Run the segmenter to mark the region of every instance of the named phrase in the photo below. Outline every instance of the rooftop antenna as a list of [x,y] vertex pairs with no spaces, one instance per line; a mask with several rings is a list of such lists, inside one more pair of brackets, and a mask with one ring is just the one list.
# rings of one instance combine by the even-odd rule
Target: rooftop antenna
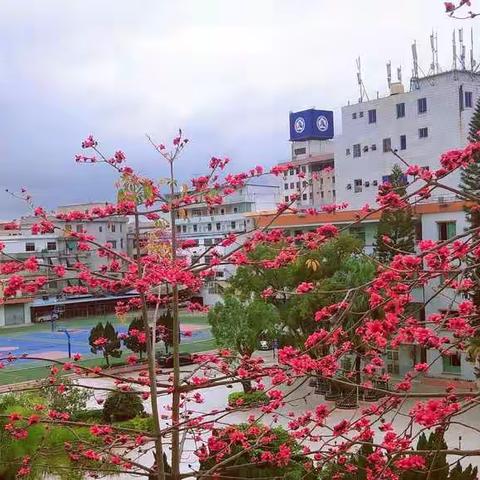
[[417,89],[419,88],[419,84],[418,80],[419,76],[418,59],[416,42],[415,40],[411,47],[412,51],[413,65],[412,74],[411,85],[411,89],[413,88]]
[[432,33],[430,36],[430,42],[432,54],[432,62],[430,68],[430,70],[434,75],[440,73],[440,71],[438,59],[438,35],[432,31]]
[[412,48],[413,66],[413,71],[412,73],[414,78],[418,79],[419,74],[418,71],[418,59],[416,42],[415,40],[411,48]]
[[457,58],[456,39],[456,32],[454,28],[453,32],[452,45],[453,63],[453,70],[457,70]]
[[459,29],[458,28],[458,33],[460,52],[460,61],[461,67],[464,71],[466,68],[465,60],[466,54],[466,50],[465,46],[463,42],[463,28]]
[[470,69],[473,73],[475,71],[476,63],[475,59],[474,58],[474,52],[473,48],[474,44],[474,39],[473,26],[471,29],[471,39],[470,58]]
[[361,74],[361,60],[359,56],[356,60],[357,72],[357,80],[359,87],[359,91],[360,95],[359,99],[359,103],[363,102],[364,96],[367,100],[369,100],[368,95],[364,86]]
[[392,77],[391,72],[391,61],[388,61],[386,65],[387,73],[387,79],[388,87],[390,90]]

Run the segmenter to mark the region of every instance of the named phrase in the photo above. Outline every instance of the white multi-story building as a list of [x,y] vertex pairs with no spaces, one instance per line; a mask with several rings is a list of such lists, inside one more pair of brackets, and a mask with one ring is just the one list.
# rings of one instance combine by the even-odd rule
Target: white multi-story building
[[334,140],[333,115],[333,111],[317,110],[313,108],[297,112],[291,112],[289,116],[290,124],[291,160],[279,165],[291,164],[291,168],[282,176],[280,185],[281,201],[287,203],[295,199],[295,207],[315,207],[335,202],[336,193],[334,168]]
[[[342,135],[335,140],[335,161],[336,193],[337,201],[347,201],[351,209],[360,209],[364,204],[375,205],[378,187],[391,173],[393,164],[403,164],[390,150],[394,150],[409,163],[432,169],[439,168],[440,155],[448,150],[465,146],[467,142],[469,123],[476,103],[480,97],[480,74],[467,71],[456,70],[411,80],[411,90],[405,92],[402,83],[392,83],[389,96],[342,107]],[[457,187],[459,183],[459,171],[447,177],[446,182],[449,186]],[[445,191],[436,191],[437,196],[452,195]]]
[[[296,206],[306,207],[317,206],[334,203],[336,196],[336,188],[334,166],[333,142],[329,141],[308,140],[303,142],[293,142],[292,147],[293,154],[291,162],[284,162],[280,164],[291,164],[292,168],[285,172],[281,180],[281,200],[288,203],[291,199],[292,195],[298,194],[299,196]],[[305,153],[311,151],[310,148],[312,143],[317,143],[317,153]],[[297,146],[301,144],[304,146]]]
[[[252,187],[246,186],[224,198],[224,202],[220,205],[209,207],[205,204],[190,205],[178,211],[176,222],[176,231],[180,240],[192,239],[197,241],[198,246],[187,250],[192,262],[209,265],[213,258],[209,251],[216,250],[220,255],[224,255],[244,241],[254,225],[252,218],[246,216],[247,213],[254,211],[258,202],[257,197],[260,193]],[[207,282],[200,293],[204,305],[211,305],[221,300],[220,294],[221,284],[233,274],[235,269],[230,265],[225,265],[215,268],[215,278]],[[236,234],[238,241],[230,247],[213,247],[218,244],[230,233]]]
[[[61,221],[52,216],[48,218],[58,227],[54,232],[45,234],[32,234],[32,226],[38,222],[38,218],[30,216],[20,218],[16,224],[16,228],[11,229],[11,222],[0,223],[0,243],[5,244],[3,249],[4,255],[0,253],[0,262],[7,262],[13,259],[24,260],[33,256],[42,264],[50,266],[35,273],[29,272],[29,278],[38,275],[47,276],[48,282],[38,294],[46,299],[51,295],[61,294],[64,287],[76,285],[79,283],[68,270],[63,279],[58,278],[50,268],[58,266],[72,267],[75,262],[81,262],[89,267],[92,271],[96,271],[107,261],[98,255],[95,248],[89,251],[82,251],[77,248],[77,240],[68,236],[68,231],[81,232],[94,236],[97,242],[101,244],[109,243],[118,253],[127,253],[127,226],[128,218],[123,216],[114,216],[89,222],[69,222]],[[9,299],[6,305],[0,309],[0,326],[26,323],[30,323],[30,316],[29,305],[32,298],[20,298]],[[93,208],[105,206],[104,203],[70,205],[58,207],[57,212],[66,213],[72,211],[89,211]]]

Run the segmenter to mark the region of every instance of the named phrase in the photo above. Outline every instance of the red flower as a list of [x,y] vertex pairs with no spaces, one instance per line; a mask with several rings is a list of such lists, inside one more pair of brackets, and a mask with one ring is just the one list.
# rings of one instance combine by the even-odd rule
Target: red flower
[[455,6],[452,2],[444,2],[445,9],[448,14],[448,12],[452,12],[454,11],[456,7]]
[[296,293],[300,294],[304,294],[309,292],[313,290],[315,288],[313,283],[311,282],[302,282],[302,283],[298,285],[296,289]]

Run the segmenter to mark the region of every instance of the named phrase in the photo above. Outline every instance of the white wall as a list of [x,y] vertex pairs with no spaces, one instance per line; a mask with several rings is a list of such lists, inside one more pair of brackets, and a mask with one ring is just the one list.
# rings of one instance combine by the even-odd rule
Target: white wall
[[[30,309],[31,303],[29,302],[23,304],[24,309],[25,321],[25,325],[31,324],[31,311]],[[0,327],[5,327],[5,304],[0,304]],[[21,326],[19,325],[14,325],[17,326]]]

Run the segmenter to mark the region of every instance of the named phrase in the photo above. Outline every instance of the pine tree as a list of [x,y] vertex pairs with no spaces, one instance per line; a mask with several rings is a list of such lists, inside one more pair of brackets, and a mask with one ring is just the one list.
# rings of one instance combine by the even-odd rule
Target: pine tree
[[[462,192],[471,195],[480,196],[480,155],[476,155],[471,163],[461,171],[461,177],[460,188]],[[469,141],[480,141],[480,99],[479,99],[469,125]],[[470,228],[480,228],[480,212],[479,205],[472,205],[470,204],[465,206],[467,221]],[[476,306],[480,307],[480,268],[476,268],[471,273],[471,277],[477,284],[471,297]]]
[[[413,252],[415,244],[415,229],[412,217],[412,210],[410,206],[405,206],[407,207],[394,210],[383,210],[378,226],[377,233],[375,251],[377,257],[384,263],[391,261],[396,254],[406,252]],[[390,176],[390,183],[393,191],[402,197],[406,194],[406,186],[405,177],[399,165],[395,164],[392,169],[392,173]]]
[[89,343],[91,347],[91,352],[96,354],[100,351],[103,355],[107,366],[110,366],[110,357],[118,358],[121,357],[121,343],[118,337],[118,333],[110,322],[107,322],[104,327],[103,323],[99,322],[96,326],[92,328],[89,338]]
[[132,330],[143,332],[144,328],[143,321],[141,317],[135,317],[131,322],[128,329],[128,336],[124,340],[124,344],[126,348],[139,355],[140,359],[142,359],[144,353],[146,353],[147,347],[146,343],[140,343],[135,335],[131,335]]
[[[173,318],[170,310],[168,310],[158,317],[156,321],[156,328],[157,334],[156,336],[157,340],[162,340],[164,341],[166,352],[173,344]],[[180,331],[178,331],[177,334],[180,342]]]

